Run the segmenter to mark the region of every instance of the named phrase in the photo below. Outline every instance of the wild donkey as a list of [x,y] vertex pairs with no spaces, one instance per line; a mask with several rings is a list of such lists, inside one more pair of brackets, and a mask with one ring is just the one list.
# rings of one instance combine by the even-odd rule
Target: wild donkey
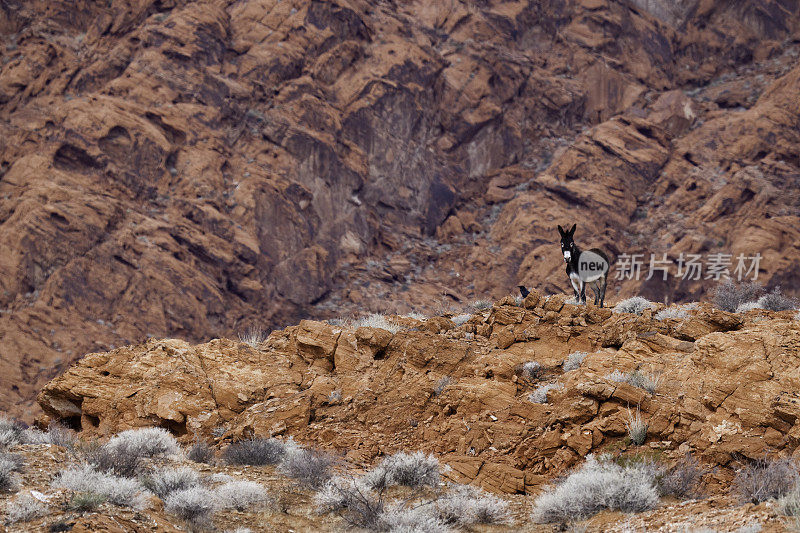
[[[605,262],[605,269],[588,269],[586,264],[581,265],[580,261],[582,252],[575,243],[573,238],[576,228],[575,223],[570,230],[566,231],[559,225],[558,229],[561,236],[561,247],[566,267],[566,272],[574,289],[575,299],[580,303],[586,304],[585,285],[589,284],[594,294],[594,304],[603,307],[606,292],[608,271],[610,263],[607,256],[602,250],[595,248],[587,251],[602,258]],[[584,255],[584,263],[587,263],[587,255]]]

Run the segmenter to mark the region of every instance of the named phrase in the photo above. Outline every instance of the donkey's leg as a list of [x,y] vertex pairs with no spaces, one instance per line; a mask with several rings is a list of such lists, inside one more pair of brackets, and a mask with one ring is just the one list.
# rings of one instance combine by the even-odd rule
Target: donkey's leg
[[577,280],[574,276],[570,276],[570,281],[572,285],[576,302],[579,302],[579,295],[580,285],[579,285]]
[[579,303],[584,304],[586,303],[585,288],[586,290],[586,284],[581,278],[580,283],[580,299]]
[[600,290],[598,281],[595,281],[590,284],[594,298],[594,305],[597,306],[599,301]]
[[607,285],[607,272],[606,275],[601,278],[602,282],[602,284],[600,290],[600,305],[601,309],[604,305],[604,302]]

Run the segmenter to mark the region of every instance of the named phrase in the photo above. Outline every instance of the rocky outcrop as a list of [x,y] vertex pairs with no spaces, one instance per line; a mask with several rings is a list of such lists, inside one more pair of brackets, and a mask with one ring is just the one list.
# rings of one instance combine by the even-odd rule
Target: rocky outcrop
[[[789,313],[756,312],[740,317],[701,305],[681,319],[656,320],[652,309],[640,316],[565,303],[563,297],[544,297],[534,291],[520,307],[501,302],[461,324],[433,332],[416,322],[395,333],[373,328],[341,329],[310,320],[274,333],[258,347],[223,339],[195,346],[180,340],[158,340],[87,356],[44,388],[38,399],[47,416],[80,428],[88,435],[106,434],[138,426],[161,425],[189,442],[197,436],[224,442],[251,436],[285,435],[344,453],[352,463],[369,463],[382,454],[415,448],[433,452],[451,466],[450,478],[506,493],[525,493],[589,454],[630,448],[625,422],[639,409],[648,426],[646,447],[677,457],[689,451],[706,462],[724,467],[743,457],[756,459],[764,455],[764,447],[792,456],[800,453],[800,400],[795,389],[797,360],[800,355],[800,323]],[[655,392],[612,379],[610,374],[636,371],[655,378]],[[588,352],[579,368],[565,372],[562,363],[574,351]],[[528,396],[543,384],[556,384],[543,403],[534,403]],[[530,360],[542,365],[535,375],[520,370]]]
[[[797,3],[773,0],[758,3],[585,0],[466,4],[428,1],[403,3],[300,0],[79,2],[10,0],[0,5],[0,34],[4,51],[0,75],[0,354],[0,408],[31,417],[35,392],[81,354],[168,336],[198,341],[243,332],[250,324],[280,328],[308,317],[325,318],[368,311],[429,312],[488,295],[499,298],[520,282],[558,293],[567,287],[553,234],[555,223],[579,221],[578,242],[619,253],[763,253],[763,280],[789,288],[797,284],[797,195],[790,186],[797,179]],[[704,280],[675,283],[628,281],[612,285],[609,297],[641,293],[658,301],[698,297],[712,281]]]

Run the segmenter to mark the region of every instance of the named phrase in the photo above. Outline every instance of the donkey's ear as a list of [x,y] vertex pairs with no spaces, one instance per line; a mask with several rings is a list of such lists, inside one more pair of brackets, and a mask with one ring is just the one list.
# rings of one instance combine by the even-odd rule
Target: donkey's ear
[[566,233],[562,227],[563,226],[558,225],[558,230],[562,237],[566,235]]
[[576,224],[573,224],[572,228],[568,232],[570,236],[573,236],[575,232],[576,228]]

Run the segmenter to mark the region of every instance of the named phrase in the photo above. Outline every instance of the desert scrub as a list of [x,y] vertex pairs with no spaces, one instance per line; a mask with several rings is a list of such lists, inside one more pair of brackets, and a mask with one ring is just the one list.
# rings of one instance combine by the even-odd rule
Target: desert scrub
[[632,443],[638,446],[640,446],[646,441],[648,426],[644,421],[641,415],[639,408],[637,407],[635,414],[628,410],[628,418],[625,423],[628,435]]
[[434,501],[440,518],[448,525],[460,527],[468,527],[475,524],[504,524],[510,522],[510,516],[508,505],[504,500],[473,487],[465,485],[456,485],[446,494]]
[[47,505],[41,501],[27,494],[25,495],[18,495],[13,499],[7,502],[5,510],[6,514],[6,524],[14,524],[22,522],[27,522],[48,515],[50,510]]
[[71,450],[78,441],[75,433],[56,422],[51,423],[46,432],[32,427],[28,427],[23,423],[17,421],[13,421],[0,417],[0,448],[3,448],[19,444],[51,444],[67,448]]
[[492,308],[493,304],[491,300],[487,299],[479,299],[474,301],[469,305],[469,309],[474,312],[481,311]]
[[79,512],[90,512],[96,510],[101,505],[107,501],[107,499],[105,495],[92,492],[75,492],[70,498],[66,506],[67,510]]
[[410,453],[400,452],[385,458],[372,470],[364,476],[364,482],[370,487],[377,490],[394,485],[401,485],[411,487],[429,486],[434,487],[438,486],[440,480],[439,465],[438,461],[434,456],[425,454],[420,451]]
[[272,465],[278,464],[283,458],[286,451],[286,447],[284,443],[277,439],[266,439],[257,437],[250,439],[236,442],[231,444],[223,451],[222,456],[223,461],[230,465],[249,465],[253,466]]
[[654,316],[655,319],[661,321],[669,319],[680,320],[689,317],[689,311],[697,308],[697,302],[692,303],[670,307],[657,312]]
[[77,435],[73,430],[69,429],[57,422],[51,422],[48,426],[46,431],[42,433],[43,437],[44,443],[60,446],[69,450],[73,450],[79,442]]
[[654,508],[658,503],[658,494],[653,482],[653,470],[641,464],[630,464],[624,467],[609,461],[599,461],[590,455],[582,466],[575,470],[556,486],[549,488],[535,500],[532,518],[536,523],[563,522],[588,518],[602,510],[618,510],[624,512],[641,512]]
[[797,309],[800,304],[796,298],[783,295],[779,287],[777,287],[771,292],[766,294],[759,298],[757,302],[761,308],[771,311],[784,311]]
[[400,503],[386,505],[383,496],[384,485],[378,492],[366,485],[363,480],[350,477],[334,477],[315,496],[314,500],[319,512],[339,512],[350,525],[370,531],[381,532],[446,533],[449,529],[436,513],[430,502],[408,507]]
[[738,471],[733,482],[733,490],[742,503],[750,502],[755,504],[774,498],[779,498],[788,494],[797,483],[799,478],[797,464],[789,458],[764,458],[753,462]]
[[200,486],[194,487],[174,492],[168,496],[165,502],[165,510],[183,520],[197,527],[206,527],[210,524],[212,515],[218,510],[219,504],[215,494],[209,490]]
[[623,382],[642,389],[653,395],[658,387],[661,381],[660,375],[643,372],[637,369],[626,373],[622,373],[616,370],[606,377],[611,381],[622,383]]
[[112,447],[95,443],[90,443],[83,449],[83,455],[86,462],[98,471],[108,473],[119,476],[131,478],[136,477],[142,469],[142,459],[137,453],[137,449],[124,442]]
[[334,463],[333,457],[326,453],[318,450],[310,449],[299,449],[286,454],[286,456],[279,466],[279,471],[285,475],[296,480],[302,485],[315,490],[321,489],[332,477],[332,467]]
[[378,516],[378,522],[373,531],[428,533],[445,533],[450,530],[447,526],[433,511],[429,505],[405,505],[401,503],[393,503],[385,508]]
[[262,485],[251,481],[229,481],[216,488],[214,495],[220,508],[227,509],[235,509],[239,511],[243,511],[261,506],[268,501],[267,493]]
[[736,313],[743,313],[755,309],[762,309],[772,311],[784,311],[797,309],[800,304],[796,298],[788,297],[781,294],[780,288],[776,288],[771,292],[760,296],[757,300],[745,302],[738,305],[736,309]]
[[469,313],[464,313],[455,316],[451,318],[451,320],[456,326],[460,326],[470,320],[470,319],[473,315]]
[[534,392],[530,393],[528,397],[529,401],[536,403],[543,404],[548,402],[548,395],[551,390],[560,390],[564,387],[558,383],[549,383],[541,385],[534,390]]
[[20,444],[27,443],[26,436],[26,425],[17,421],[10,420],[4,416],[0,415],[0,448],[6,448]]
[[19,484],[19,477],[17,473],[22,471],[24,464],[20,455],[5,453],[0,453],[0,493],[16,491]]
[[388,319],[384,315],[378,314],[371,314],[355,321],[352,325],[353,330],[362,327],[370,327],[383,329],[393,334],[395,334],[402,330],[402,325]]
[[89,465],[79,465],[63,470],[54,478],[51,484],[53,488],[61,488],[77,492],[92,492],[102,495],[111,503],[116,505],[141,509],[146,508],[149,492],[136,480],[96,471]]
[[587,352],[578,351],[576,352],[570,353],[563,363],[563,368],[564,372],[568,372],[576,369],[580,367],[583,361],[588,354]]
[[522,364],[520,373],[524,379],[532,381],[538,378],[542,369],[541,364],[535,361],[529,361]]
[[618,313],[629,313],[639,315],[641,315],[644,310],[654,307],[650,301],[642,297],[635,296],[619,302],[613,309],[613,312]]
[[315,494],[314,502],[319,512],[341,512],[344,519],[352,525],[370,530],[377,530],[380,523],[380,518],[384,510],[383,492],[377,493],[361,479],[343,476],[336,476],[327,482],[320,491]]
[[118,447],[128,453],[134,454],[139,457],[152,457],[162,455],[175,455],[180,453],[180,448],[177,442],[170,432],[163,428],[152,427],[134,429],[123,431],[113,436],[104,446],[109,450],[113,450]]
[[159,498],[164,499],[173,492],[190,488],[199,484],[199,477],[198,473],[190,468],[182,467],[180,468],[170,468],[161,470],[157,470],[141,478],[143,486],[158,496]]
[[259,327],[252,327],[243,332],[238,335],[240,342],[248,345],[253,348],[258,349],[261,344],[267,339],[267,335],[263,329]]
[[194,462],[208,464],[212,462],[214,458],[214,453],[211,447],[203,441],[196,440],[187,453],[187,458]]
[[800,485],[795,485],[791,490],[780,498],[777,503],[778,510],[782,515],[790,517],[800,517]]
[[739,306],[747,302],[757,301],[763,294],[764,290],[762,286],[755,282],[748,282],[737,284],[730,279],[728,279],[718,284],[713,290],[712,297],[713,304],[718,308],[724,311],[731,312],[735,312]]
[[671,467],[660,467],[656,474],[656,483],[659,494],[663,496],[670,496],[683,499],[695,497],[699,495],[698,486],[701,481],[703,476],[710,472],[710,470],[702,466],[697,459],[687,453],[684,457]]

